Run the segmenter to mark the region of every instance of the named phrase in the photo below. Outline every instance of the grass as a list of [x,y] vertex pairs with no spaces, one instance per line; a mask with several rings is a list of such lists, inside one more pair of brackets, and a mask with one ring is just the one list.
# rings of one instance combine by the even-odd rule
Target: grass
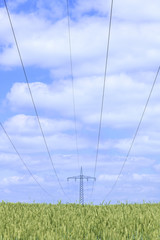
[[156,240],[160,239],[160,203],[152,204],[148,203],[138,204],[123,204],[123,203],[115,205],[103,204],[97,206],[89,204],[84,205],[76,204],[61,204],[61,201],[57,204],[48,204],[44,203],[40,204],[36,203],[31,204],[23,203],[11,203],[2,201],[0,204],[0,240],[64,240],[95,240],[125,240],[129,239],[136,240]]

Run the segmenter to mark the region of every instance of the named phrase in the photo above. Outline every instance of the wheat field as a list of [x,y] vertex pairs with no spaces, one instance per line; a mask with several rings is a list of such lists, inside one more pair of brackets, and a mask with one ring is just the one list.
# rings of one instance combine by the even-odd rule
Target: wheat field
[[60,202],[57,204],[48,204],[44,203],[40,204],[36,203],[31,204],[23,203],[11,203],[2,201],[0,204],[0,240],[59,240],[63,239],[70,240],[103,240],[124,240],[128,239],[147,240],[147,239],[154,240],[160,239],[160,204],[151,204],[147,203],[141,204],[128,204],[106,205],[99,205],[97,206],[89,204],[84,205],[76,204],[63,204]]

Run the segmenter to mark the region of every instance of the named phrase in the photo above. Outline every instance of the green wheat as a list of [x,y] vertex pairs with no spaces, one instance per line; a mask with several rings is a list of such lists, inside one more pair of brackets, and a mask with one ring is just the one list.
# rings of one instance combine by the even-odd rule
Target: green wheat
[[61,201],[57,204],[45,204],[47,203],[39,204],[35,203],[31,204],[23,203],[10,203],[2,202],[0,205],[0,240],[68,240],[120,240],[155,240],[160,239],[160,204],[151,204],[147,203],[141,204],[128,204],[106,205],[103,204],[98,206],[91,205],[69,204],[61,204]]

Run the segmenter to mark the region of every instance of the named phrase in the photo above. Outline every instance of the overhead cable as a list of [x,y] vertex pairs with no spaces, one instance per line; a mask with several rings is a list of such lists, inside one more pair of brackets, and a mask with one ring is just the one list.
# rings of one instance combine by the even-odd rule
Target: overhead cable
[[157,71],[156,75],[151,88],[150,92],[145,105],[144,109],[140,118],[140,120],[137,127],[134,135],[129,149],[126,156],[121,169],[116,180],[112,186],[111,190],[108,192],[103,202],[104,202],[106,198],[110,195],[116,185],[119,178],[122,172],[126,162],[127,161],[129,156],[134,143],[139,130],[141,124],[145,113],[150,99],[152,93],[157,80],[158,74],[159,76],[160,67],[160,65]]
[[[98,137],[97,142],[96,157],[94,171],[94,178],[96,174],[96,172],[97,162],[99,154],[100,137],[101,136],[102,120],[103,115],[104,99],[105,95],[106,81],[107,76],[108,62],[109,51],[110,41],[111,30],[112,20],[113,4],[113,0],[111,0],[110,15],[109,23],[109,27],[107,43],[107,50],[106,55],[105,68],[104,75],[103,88],[101,104],[100,118],[99,123]],[[93,181],[91,197],[92,197],[93,192],[94,188],[94,181]]]
[[68,37],[69,43],[70,59],[70,70],[71,74],[72,86],[72,93],[73,107],[74,115],[75,131],[75,135],[76,147],[77,155],[78,165],[78,169],[80,169],[79,158],[79,152],[78,141],[77,124],[76,112],[75,95],[74,86],[73,69],[72,53],[71,38],[70,21],[70,17],[69,4],[69,0],[66,0],[67,4],[67,12],[68,28]]
[[4,132],[11,144],[19,158],[22,162],[25,167],[31,176],[34,180],[39,186],[43,191],[51,197],[53,198],[53,196],[44,189],[34,176],[30,170],[27,166],[20,154],[14,144],[7,132],[2,123],[0,121],[0,125]]
[[42,127],[38,113],[33,96],[30,86],[26,71],[24,65],[21,54],[20,50],[16,36],[12,22],[8,8],[6,1],[7,0],[4,0],[5,5],[8,17],[12,31],[15,42],[19,56],[22,67],[26,82],[28,87],[32,102],[36,115],[40,129],[44,142],[48,155],[52,165],[54,171],[58,182],[61,189],[64,195],[68,198],[68,197],[64,191],[64,190],[60,182],[58,175],[54,166],[53,162],[48,146],[44,133]]

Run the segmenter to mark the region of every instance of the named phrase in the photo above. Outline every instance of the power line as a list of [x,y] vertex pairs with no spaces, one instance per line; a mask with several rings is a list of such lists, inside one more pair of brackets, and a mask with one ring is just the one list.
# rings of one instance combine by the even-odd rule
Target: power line
[[7,0],[4,0],[5,5],[8,17],[12,31],[13,35],[16,45],[20,60],[22,67],[26,82],[28,87],[32,102],[37,118],[40,129],[44,142],[48,155],[52,165],[54,171],[58,182],[61,189],[64,195],[68,197],[64,191],[64,190],[61,184],[55,168],[53,162],[48,146],[43,130],[41,124],[37,109],[35,104],[33,96],[28,79],[27,75],[22,58],[20,51],[20,50],[16,36],[12,22],[8,8],[6,1]]
[[72,93],[73,99],[72,97],[73,103],[74,118],[75,126],[75,133],[76,147],[77,155],[78,165],[78,169],[80,168],[79,159],[79,152],[78,141],[77,124],[76,112],[75,95],[74,87],[73,70],[73,66],[72,55],[71,38],[70,21],[70,17],[69,4],[69,0],[66,0],[67,4],[67,11],[68,27],[68,37],[69,43],[70,59],[70,69],[71,73],[72,85]]
[[0,125],[4,132],[11,144],[17,154],[25,167],[31,176],[34,180],[39,186],[42,190],[50,196],[53,197],[50,193],[47,193],[49,192],[45,190],[37,180],[29,169],[24,161],[21,156],[14,144],[7,132],[1,122],[0,121]]
[[143,111],[139,122],[133,138],[129,149],[127,154],[125,158],[125,160],[120,171],[116,180],[114,184],[113,184],[111,189],[107,194],[104,200],[105,202],[106,197],[110,196],[109,195],[113,190],[122,172],[126,162],[127,161],[129,156],[134,143],[135,139],[137,135],[141,124],[146,110],[150,99],[152,93],[157,79],[160,69],[160,65],[159,67],[156,74],[155,78],[152,85],[151,90],[149,94],[148,98]]
[[[100,118],[98,134],[97,146],[96,155],[95,165],[94,172],[94,178],[96,174],[97,159],[98,161],[99,149],[100,139],[102,123],[103,112],[104,102],[105,91],[106,83],[106,78],[108,66],[109,47],[110,43],[111,28],[112,20],[113,4],[113,0],[111,0],[110,15],[109,25],[108,38],[107,45],[106,60],[105,65],[104,80],[103,87],[102,98],[101,107]],[[93,182],[92,190],[91,197],[92,197],[94,186],[94,180]]]

